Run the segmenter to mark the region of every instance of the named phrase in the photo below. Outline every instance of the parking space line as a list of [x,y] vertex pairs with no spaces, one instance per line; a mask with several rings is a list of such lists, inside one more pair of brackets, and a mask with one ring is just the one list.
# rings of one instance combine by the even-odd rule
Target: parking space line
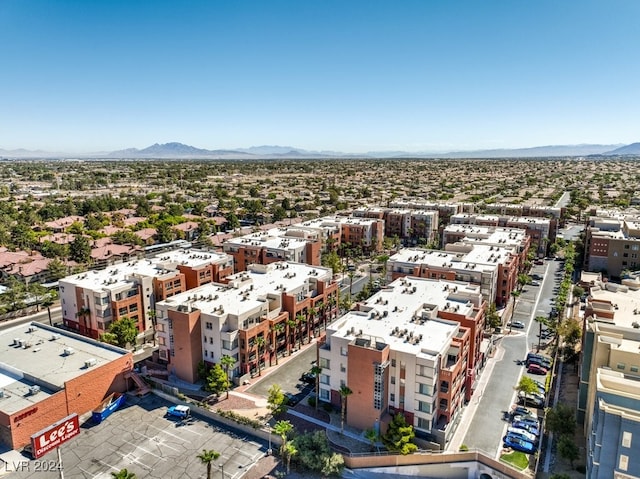
[[145,469],[149,471],[151,471],[153,467],[148,466],[144,463],[140,461],[131,453],[124,454],[119,451],[115,451],[115,453],[121,456],[123,460],[130,461],[130,463],[134,463],[139,465]]
[[159,431],[164,434],[166,434],[176,439],[178,439],[182,442],[190,442],[189,440],[184,437],[174,434],[170,432],[165,429],[159,428],[151,424],[147,426],[150,427]]
[[164,439],[161,439],[157,437],[159,436],[150,437],[138,432],[134,431],[133,430],[133,434],[136,434],[145,438],[152,442],[154,442],[160,446],[170,449],[174,451],[179,452],[179,449],[174,448],[166,444]]
[[138,448],[146,453],[151,455],[161,460],[165,460],[167,459],[162,456],[158,455],[146,449],[141,446],[131,442],[123,439],[124,442],[131,445],[135,447],[136,451]]

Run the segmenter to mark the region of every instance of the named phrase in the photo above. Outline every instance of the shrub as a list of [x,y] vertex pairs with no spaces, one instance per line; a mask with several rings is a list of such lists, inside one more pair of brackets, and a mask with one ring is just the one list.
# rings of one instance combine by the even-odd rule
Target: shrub
[[311,407],[315,407],[316,403],[316,398],[314,397],[309,397],[307,401],[309,406]]
[[464,452],[469,450],[468,446],[466,444],[462,444],[459,448],[460,453],[461,452]]
[[323,408],[326,412],[331,413],[333,410],[333,406],[329,403],[323,403]]

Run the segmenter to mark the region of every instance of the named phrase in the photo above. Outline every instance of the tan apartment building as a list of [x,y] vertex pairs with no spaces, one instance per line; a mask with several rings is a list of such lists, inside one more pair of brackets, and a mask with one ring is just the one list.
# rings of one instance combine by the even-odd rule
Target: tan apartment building
[[627,216],[622,215],[606,217],[591,217],[588,221],[585,233],[585,253],[584,264],[586,270],[594,272],[603,272],[612,278],[620,278],[624,270],[635,271],[640,269],[640,216]]
[[157,304],[157,334],[160,360],[166,364],[169,372],[188,382],[196,382],[198,378],[198,364],[201,360],[209,364],[219,363],[222,356],[227,355],[235,359],[236,363],[230,372],[230,377],[239,382],[266,366],[277,363],[278,358],[292,351],[320,334],[330,317],[335,317],[337,310],[338,283],[333,281],[331,269],[298,263],[280,261],[266,265],[252,264],[247,270],[227,277],[225,284],[208,284],[169,298]]
[[557,220],[554,218],[534,217],[516,216],[504,216],[493,214],[462,213],[451,216],[451,224],[464,224],[493,227],[514,228],[524,229],[531,238],[531,245],[536,248],[536,253],[542,256],[546,255],[548,246],[555,241],[557,232]]
[[111,323],[124,317],[128,317],[137,321],[139,332],[153,334],[153,311],[157,302],[201,284],[222,281],[227,275],[232,273],[232,258],[226,254],[185,250],[170,251],[152,259],[133,261],[116,265],[103,270],[94,270],[69,276],[59,280],[59,291],[62,313],[63,325],[83,335],[96,338],[108,330]]
[[464,400],[471,396],[476,373],[482,362],[481,346],[484,323],[485,304],[479,286],[452,281],[408,277],[400,278],[336,321],[328,328],[326,338],[319,344],[320,388],[320,399],[338,406],[341,402],[340,390],[343,385],[353,390],[347,401],[347,424],[363,430],[377,428],[384,434],[393,414],[401,413],[415,429],[418,436],[444,447],[453,435]]
[[479,244],[473,245],[461,243],[447,245],[447,251],[422,249],[402,249],[388,259],[387,266],[387,279],[391,281],[401,277],[409,275],[423,278],[452,280],[468,282],[479,285],[484,298],[490,303],[494,301],[497,306],[502,306],[507,303],[516,285],[519,268],[518,262],[519,256],[513,252],[513,248],[508,248]]
[[293,226],[272,228],[268,230],[255,232],[242,236],[225,240],[223,244],[223,251],[233,257],[236,271],[243,271],[253,264],[268,264],[280,261],[286,261],[297,262],[319,266],[321,262],[322,236],[321,232],[313,228],[308,228],[298,225]]
[[578,403],[578,422],[583,424],[587,443],[587,477],[594,478],[625,477],[640,477],[640,457],[637,453],[637,438],[640,434],[640,316],[640,279],[635,276],[618,283],[606,282],[595,279],[591,282],[589,295],[587,299],[584,320]]

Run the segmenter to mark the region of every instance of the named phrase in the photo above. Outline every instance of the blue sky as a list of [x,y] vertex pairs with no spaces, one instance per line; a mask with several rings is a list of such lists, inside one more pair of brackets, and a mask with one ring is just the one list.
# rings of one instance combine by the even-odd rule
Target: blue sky
[[306,149],[357,152],[389,150],[440,151],[588,143],[628,143],[640,141],[640,28],[640,2],[633,0],[494,1],[258,0],[254,1],[138,0],[0,0],[0,149],[22,148],[72,152],[98,152],[175,141],[210,149],[282,144]]

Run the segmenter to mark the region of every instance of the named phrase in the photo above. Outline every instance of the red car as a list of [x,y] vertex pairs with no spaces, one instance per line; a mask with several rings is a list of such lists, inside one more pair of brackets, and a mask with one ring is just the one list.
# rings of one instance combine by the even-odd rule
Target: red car
[[529,373],[542,375],[546,375],[549,371],[547,369],[539,365],[531,362],[527,368],[527,372]]

